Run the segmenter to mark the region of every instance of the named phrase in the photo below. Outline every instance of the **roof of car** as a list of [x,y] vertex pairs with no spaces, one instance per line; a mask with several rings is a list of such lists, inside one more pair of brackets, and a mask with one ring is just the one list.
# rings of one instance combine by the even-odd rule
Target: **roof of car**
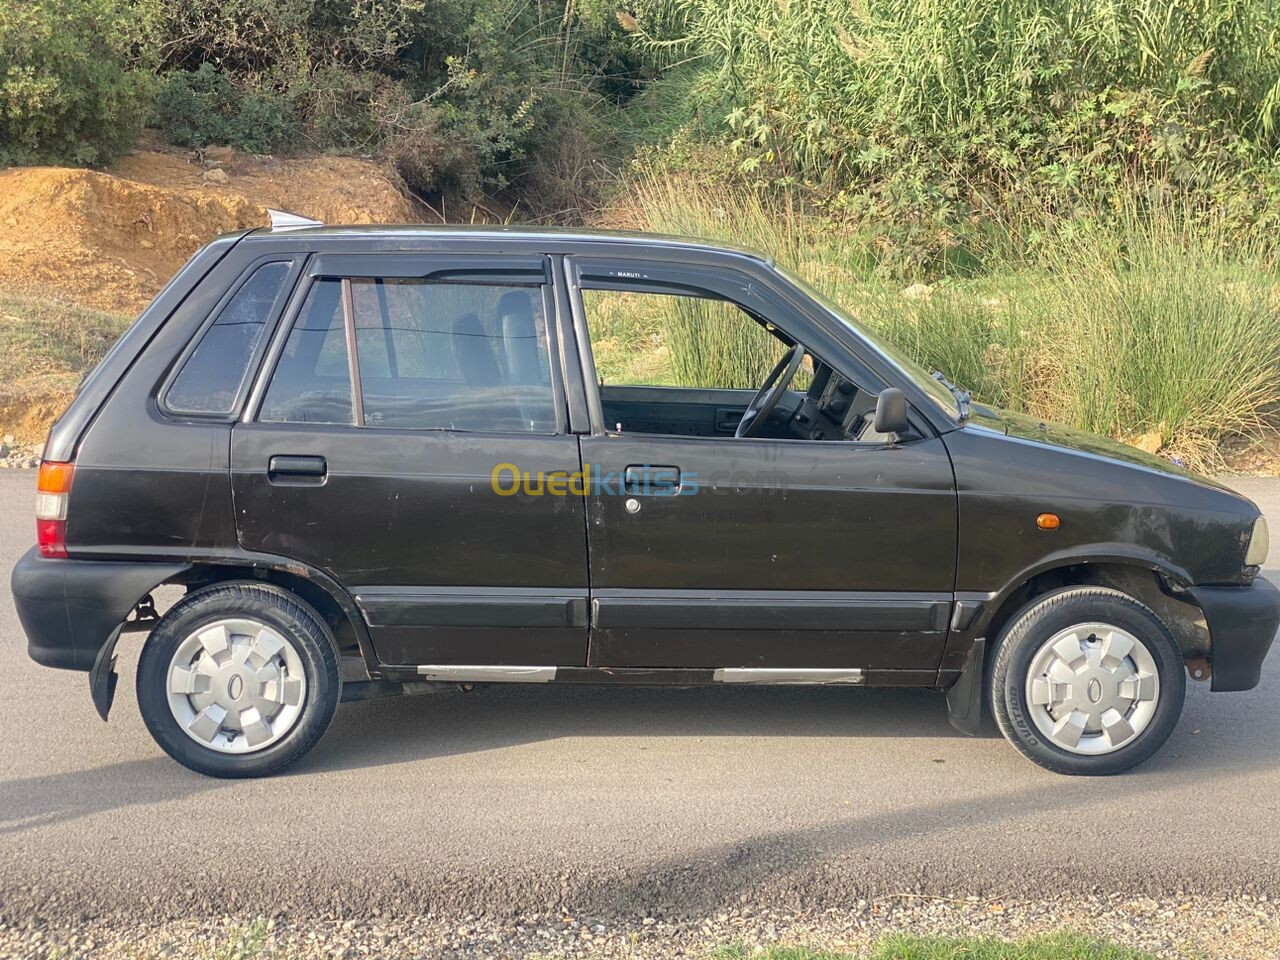
[[723,252],[752,258],[773,265],[773,258],[760,252],[707,240],[635,231],[508,225],[435,225],[411,224],[364,225],[318,225],[312,226],[292,226],[281,229],[262,228],[251,232],[248,237],[278,237],[284,233],[313,238],[346,238],[367,237],[371,239],[440,240],[450,238],[514,240],[527,244],[535,244],[540,241],[559,244],[620,245],[664,248],[672,250],[691,249]]

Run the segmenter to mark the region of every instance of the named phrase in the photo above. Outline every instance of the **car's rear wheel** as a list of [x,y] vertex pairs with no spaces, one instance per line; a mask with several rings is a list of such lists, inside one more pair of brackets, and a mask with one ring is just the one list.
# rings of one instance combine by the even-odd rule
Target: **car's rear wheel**
[[334,714],[340,691],[337,662],[329,632],[314,610],[295,596],[276,586],[250,582],[233,582],[196,590],[173,607],[153,630],[140,656],[136,691],[143,719],[156,741],[175,760],[196,771],[218,777],[247,777],[271,774],[302,756],[319,741]]
[[1186,685],[1182,655],[1168,629],[1150,608],[1120,591],[1099,587],[1072,587],[1039,597],[1012,618],[1001,637],[994,658],[991,680],[992,707],[1000,730],[1025,756],[1047,769],[1063,774],[1100,775],[1122,772],[1145,760],[1165,742],[1176,724],[1182,708]]

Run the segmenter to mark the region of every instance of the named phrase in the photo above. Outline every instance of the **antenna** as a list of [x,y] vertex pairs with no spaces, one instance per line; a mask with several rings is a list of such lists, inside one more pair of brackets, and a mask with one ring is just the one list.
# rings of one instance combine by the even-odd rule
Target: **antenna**
[[268,212],[271,222],[271,230],[280,231],[325,225],[320,221],[304,217],[284,211],[268,208]]

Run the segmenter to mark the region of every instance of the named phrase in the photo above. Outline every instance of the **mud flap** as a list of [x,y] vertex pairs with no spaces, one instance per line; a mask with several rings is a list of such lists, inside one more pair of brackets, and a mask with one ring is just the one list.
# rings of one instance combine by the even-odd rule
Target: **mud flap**
[[108,715],[113,702],[118,676],[115,670],[116,657],[115,648],[124,624],[115,629],[99,651],[89,674],[89,684],[92,701],[98,713],[104,722],[108,720]]
[[959,678],[947,691],[946,698],[949,723],[959,731],[971,736],[979,735],[982,719],[982,701],[984,690],[984,670],[985,638],[977,638],[973,643]]

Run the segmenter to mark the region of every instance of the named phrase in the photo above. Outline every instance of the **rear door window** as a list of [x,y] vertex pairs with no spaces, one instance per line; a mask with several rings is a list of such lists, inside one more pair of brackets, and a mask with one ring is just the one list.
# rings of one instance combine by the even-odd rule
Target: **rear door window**
[[207,329],[194,350],[187,358],[165,395],[164,405],[172,413],[202,416],[227,416],[232,414],[268,322],[274,315],[283,294],[291,266],[290,262],[271,262],[259,266],[239,288]]
[[381,281],[353,280],[352,297],[365,424],[373,427],[543,433],[554,433],[555,423],[545,320],[539,289],[492,285],[395,280]]
[[355,424],[349,360],[341,301],[342,281],[335,279],[323,279],[313,283],[278,362],[265,397],[260,419],[265,421],[340,424]]
[[[323,279],[314,284],[270,383],[260,420],[339,423],[394,429],[551,434],[557,431],[546,318],[541,287],[396,278],[352,280]],[[354,404],[343,302],[343,285],[349,288],[353,340],[356,348],[360,405]]]

